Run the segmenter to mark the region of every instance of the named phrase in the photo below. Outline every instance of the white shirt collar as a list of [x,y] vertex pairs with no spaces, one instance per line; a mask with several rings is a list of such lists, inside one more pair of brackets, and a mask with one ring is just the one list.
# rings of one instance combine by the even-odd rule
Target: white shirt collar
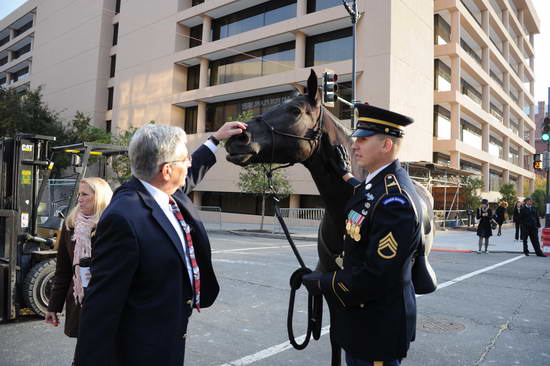
[[139,181],[141,182],[149,193],[159,205],[162,209],[170,208],[170,206],[169,202],[170,196],[156,187],[147,182],[140,179]]
[[393,163],[393,161],[381,167],[375,171],[371,173],[368,174],[366,180],[365,179],[365,184],[369,183],[378,173],[387,167],[391,164]]

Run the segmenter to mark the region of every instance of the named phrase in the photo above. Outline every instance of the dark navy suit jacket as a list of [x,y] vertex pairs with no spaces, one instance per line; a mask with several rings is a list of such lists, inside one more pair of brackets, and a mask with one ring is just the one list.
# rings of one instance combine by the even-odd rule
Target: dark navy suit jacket
[[[92,246],[92,280],[87,290],[82,310],[79,336],[76,351],[76,365],[110,365],[183,365],[188,319],[191,314],[192,287],[186,267],[183,247],[175,230],[160,207],[138,179],[132,178],[116,191],[110,204],[99,221],[95,240]],[[195,208],[187,195],[216,161],[215,156],[208,147],[202,145],[192,155],[193,165],[189,172],[184,189],[173,195],[187,223],[191,226],[193,242],[201,278],[201,308],[211,306],[220,290],[211,264],[211,249],[207,234]]]

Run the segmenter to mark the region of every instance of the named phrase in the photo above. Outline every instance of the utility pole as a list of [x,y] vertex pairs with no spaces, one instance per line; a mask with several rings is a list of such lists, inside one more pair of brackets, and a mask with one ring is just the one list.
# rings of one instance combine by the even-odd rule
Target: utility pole
[[[356,98],[356,34],[357,22],[360,17],[357,7],[357,0],[352,0],[352,4],[350,8],[349,4],[344,0],[342,2],[348,13],[349,13],[352,25],[352,77],[352,101],[351,101],[353,105],[358,102]],[[351,118],[351,128],[355,130],[355,123],[356,123],[354,114],[352,109]]]
[[549,132],[544,132],[550,129],[550,115],[549,114],[544,118],[543,125],[543,140],[547,141],[547,146],[546,150],[543,155],[544,167],[546,171],[546,199],[545,220],[545,228],[550,228],[550,168],[550,139],[544,139],[544,135]]

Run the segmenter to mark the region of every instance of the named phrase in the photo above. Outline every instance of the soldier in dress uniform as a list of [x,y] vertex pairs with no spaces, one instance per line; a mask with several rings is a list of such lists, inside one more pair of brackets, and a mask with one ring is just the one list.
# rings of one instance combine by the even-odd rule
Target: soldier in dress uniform
[[355,139],[352,148],[357,164],[369,172],[365,182],[360,182],[347,206],[348,212],[344,242],[343,264],[340,270],[330,273],[316,272],[303,276],[302,281],[312,294],[322,293],[335,311],[334,330],[338,344],[346,351],[347,366],[391,366],[400,365],[415,337],[416,317],[415,291],[411,279],[411,271],[414,255],[421,242],[421,201],[408,174],[401,166],[397,156],[404,133],[403,128],[414,121],[409,117],[366,104],[355,104],[355,112],[358,120],[357,128],[352,135]]

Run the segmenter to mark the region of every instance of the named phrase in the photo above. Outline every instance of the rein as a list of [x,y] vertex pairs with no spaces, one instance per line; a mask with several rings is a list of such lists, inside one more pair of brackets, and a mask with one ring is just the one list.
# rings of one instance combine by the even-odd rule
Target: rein
[[[289,308],[287,318],[287,329],[290,342],[295,349],[301,350],[307,347],[312,335],[315,340],[320,339],[322,320],[322,295],[312,296],[308,291],[307,320],[307,330],[303,343],[298,343],[294,335],[293,324],[293,316],[296,291],[302,286],[302,276],[312,272],[305,264],[289,232],[286,224],[281,214],[279,206],[280,199],[273,194],[273,198],[276,216],[282,228],[294,254],[299,262],[300,266],[290,277],[290,285],[291,289],[289,301]],[[295,135],[278,130],[269,124],[263,117],[259,117],[260,121],[266,124],[270,130],[272,135],[272,156],[271,161],[274,161],[275,147],[275,134],[283,136],[317,143],[310,156],[313,156],[319,148],[322,134],[323,108],[321,106],[320,111],[316,124],[318,127],[313,133],[313,137],[305,137]],[[270,190],[274,192],[272,180],[274,171],[294,165],[294,163],[290,163],[273,168],[271,162],[268,169],[264,168]]]

